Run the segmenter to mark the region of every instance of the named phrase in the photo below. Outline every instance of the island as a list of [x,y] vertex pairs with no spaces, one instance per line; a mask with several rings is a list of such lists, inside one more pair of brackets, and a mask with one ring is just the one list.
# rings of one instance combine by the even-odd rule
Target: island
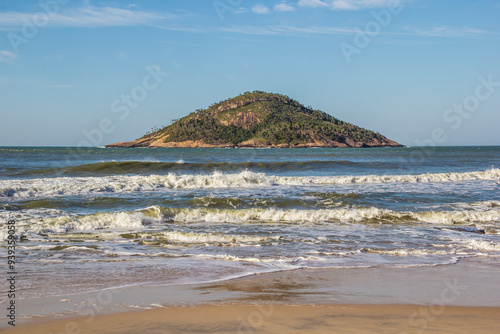
[[178,120],[174,120],[172,124],[158,129],[154,129],[140,138],[133,141],[123,142],[105,145],[112,148],[159,147],[254,148],[287,148],[332,147],[347,148],[370,147],[402,147],[403,145],[389,139],[380,134],[340,120],[322,111],[307,107],[284,95],[259,91],[244,93],[235,97],[213,104],[206,109],[198,110]]

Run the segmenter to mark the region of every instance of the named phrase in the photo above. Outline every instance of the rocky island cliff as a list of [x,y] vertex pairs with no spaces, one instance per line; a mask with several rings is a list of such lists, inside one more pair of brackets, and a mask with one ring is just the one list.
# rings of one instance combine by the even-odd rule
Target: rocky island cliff
[[216,103],[203,110],[198,110],[174,122],[170,125],[153,131],[134,141],[123,142],[106,145],[106,147],[238,147],[261,148],[348,147],[399,147],[403,145],[389,139],[380,134],[340,120],[324,112],[307,107],[284,95],[255,91],[245,93],[230,99]]

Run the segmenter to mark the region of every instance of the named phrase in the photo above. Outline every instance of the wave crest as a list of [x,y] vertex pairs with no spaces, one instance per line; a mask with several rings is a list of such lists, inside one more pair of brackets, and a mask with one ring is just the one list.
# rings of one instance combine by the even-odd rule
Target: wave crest
[[278,209],[263,209],[259,208],[245,209],[174,209],[170,208],[162,209],[165,220],[170,221],[189,223],[196,222],[229,223],[245,223],[258,222],[281,223],[315,223],[343,221],[348,222],[420,222],[439,224],[454,224],[500,222],[500,210],[478,211],[450,211],[400,212],[372,207],[365,208],[322,210]]
[[500,180],[500,169],[488,169],[490,170],[461,173],[444,173],[413,175],[375,175],[353,176],[317,177],[297,177],[269,176],[263,173],[257,173],[246,170],[239,173],[230,174],[219,172],[197,175],[184,174],[180,175],[175,174],[142,176],[136,175],[132,176],[124,175],[97,177],[69,177],[17,180],[0,180],[0,197],[38,197],[43,196],[48,197],[70,195],[83,195],[105,193],[115,193],[138,192],[159,191],[163,189],[193,189],[216,188],[245,188],[279,186],[325,185],[361,183],[414,183],[449,182],[488,180]]

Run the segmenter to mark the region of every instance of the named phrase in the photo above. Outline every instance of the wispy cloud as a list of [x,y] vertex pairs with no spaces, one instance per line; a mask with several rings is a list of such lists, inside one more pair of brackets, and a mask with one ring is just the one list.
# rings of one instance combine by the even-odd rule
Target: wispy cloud
[[178,46],[187,47],[199,46],[199,44],[198,43],[188,42],[182,42],[170,40],[160,40],[157,42],[161,43]]
[[329,7],[330,5],[326,2],[319,0],[299,0],[298,2],[298,6],[305,7],[314,8],[325,7]]
[[[393,0],[299,0],[297,4],[301,7],[316,8],[328,8],[334,10],[358,10],[385,7],[389,5],[395,1]],[[400,0],[401,3],[405,0]]]
[[[177,18],[172,14],[159,12],[135,10],[110,7],[98,7],[87,5],[82,6],[82,7],[63,9],[58,13],[53,15],[49,20],[47,26],[74,27],[92,27],[115,26],[123,26],[146,25],[164,20]],[[35,13],[11,12],[0,12],[0,27],[20,27],[24,25],[26,20],[30,21]]]
[[283,25],[277,25],[275,26],[241,26],[223,27],[218,29],[219,31],[252,35],[288,35],[311,34],[327,34],[331,35],[348,34],[355,33],[354,29],[349,29],[333,27],[312,26],[310,27],[298,27]]
[[[288,25],[252,26],[233,26],[216,28],[216,31],[222,32],[252,35],[285,35],[289,36],[312,35],[354,35],[360,31],[356,28],[335,27],[323,26],[316,26],[300,27]],[[398,37],[407,36],[437,38],[467,38],[492,37],[499,37],[500,33],[497,33],[469,27],[443,27],[443,26],[425,29],[407,26],[397,30],[380,32],[382,35]]]
[[238,7],[234,9],[233,12],[235,14],[239,14],[244,13],[248,11],[246,8],[242,7]]
[[252,12],[253,12],[257,14],[269,14],[270,10],[269,8],[261,4],[257,4],[259,5],[254,5],[252,8]]
[[10,62],[17,58],[17,55],[14,53],[10,51],[0,50],[0,62]]
[[184,32],[197,33],[209,33],[210,29],[205,28],[201,27],[195,27],[185,26],[174,23],[170,24],[160,23],[150,23],[149,25],[156,28],[167,30]]
[[486,36],[499,35],[492,32],[480,29],[469,27],[461,27],[439,26],[428,28],[422,28],[406,26],[404,29],[408,34],[425,37],[446,37],[450,38],[457,37],[455,38],[472,37]]
[[295,7],[285,2],[274,5],[274,9],[275,11],[284,12],[288,12],[295,11]]
[[[375,8],[383,7],[387,7],[390,3],[394,3],[394,0],[334,0],[331,4],[332,8],[338,10],[357,10]],[[399,1],[402,2],[402,0]]]

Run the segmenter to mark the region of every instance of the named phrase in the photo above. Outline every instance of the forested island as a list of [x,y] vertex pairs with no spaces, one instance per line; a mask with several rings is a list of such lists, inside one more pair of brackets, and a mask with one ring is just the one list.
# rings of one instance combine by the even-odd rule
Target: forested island
[[403,145],[389,139],[380,134],[340,120],[324,112],[307,107],[284,95],[255,91],[245,93],[224,101],[218,102],[203,110],[198,110],[162,128],[153,130],[137,140],[106,145],[106,147],[217,147],[281,148],[330,147],[399,147]]

